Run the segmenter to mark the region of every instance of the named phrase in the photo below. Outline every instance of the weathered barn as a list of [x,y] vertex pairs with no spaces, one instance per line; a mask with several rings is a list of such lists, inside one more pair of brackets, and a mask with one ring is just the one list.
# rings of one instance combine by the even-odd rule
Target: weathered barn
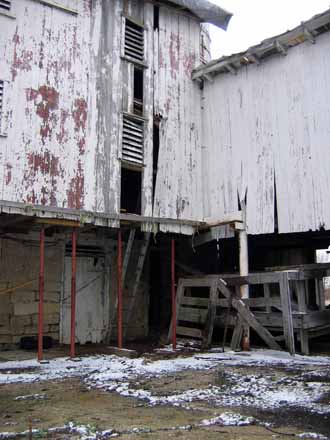
[[[108,342],[115,337],[136,339],[158,335],[168,327],[174,288],[174,254],[169,241],[177,234],[176,275],[236,272],[247,277],[249,268],[257,272],[270,267],[314,263],[315,250],[330,245],[330,209],[327,204],[329,120],[329,80],[330,14],[329,10],[294,29],[241,53],[210,62],[208,33],[202,22],[210,22],[225,29],[232,15],[205,0],[111,0],[0,0],[0,173],[0,199],[1,301],[0,346],[18,344],[24,336],[46,335],[63,344]],[[308,338],[330,328],[330,321],[323,298],[322,279],[328,268],[312,268],[320,272],[268,276],[264,289],[270,299],[270,280],[281,285],[281,305],[277,297],[272,303],[245,299],[247,305],[257,304],[268,315],[276,308],[281,316],[258,316],[258,325],[278,330],[274,320],[284,321],[284,338],[291,352],[295,334],[308,352]],[[187,298],[182,313],[193,316],[199,325],[214,311],[208,306],[198,313],[193,299]],[[283,337],[265,334],[243,310],[246,321],[273,348]],[[181,326],[181,333],[201,338],[202,329]],[[245,283],[253,284],[257,278],[236,281],[244,298],[249,294]],[[212,277],[201,284],[215,290]],[[220,307],[230,302],[225,291]],[[236,327],[233,320],[220,318],[229,326]],[[295,297],[313,298],[305,304]],[[311,316],[309,307],[316,307],[317,315]],[[188,288],[200,287],[195,279]],[[292,295],[282,294],[292,286]],[[240,254],[235,234],[239,235]],[[300,316],[294,316],[296,305]]]
[[[208,21],[225,28],[231,15],[206,1],[196,2],[191,0],[169,1],[14,0],[2,0],[0,4],[0,92],[0,104],[1,258],[1,310],[0,343],[8,345],[18,343],[23,336],[37,335],[39,321],[45,335],[64,343],[70,342],[70,307],[71,253],[76,247],[77,295],[76,340],[81,343],[107,341],[116,333],[117,228],[141,226],[146,235],[124,232],[123,239],[127,243],[123,277],[127,285],[124,297],[124,324],[129,336],[137,338],[148,335],[149,287],[147,270],[143,273],[144,283],[140,282],[147,252],[150,233],[158,230],[191,233],[202,220],[201,151],[201,129],[200,86],[191,80],[192,69],[209,59],[209,37],[201,22]],[[40,322],[40,296],[39,255],[45,241],[44,278],[44,323]],[[70,233],[79,229],[77,249]],[[134,304],[139,304],[138,312],[133,314]]]

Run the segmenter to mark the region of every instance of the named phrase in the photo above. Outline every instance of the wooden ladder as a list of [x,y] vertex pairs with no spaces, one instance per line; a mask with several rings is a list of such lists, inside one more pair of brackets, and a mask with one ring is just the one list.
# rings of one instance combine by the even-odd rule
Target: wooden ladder
[[[131,319],[135,304],[138,290],[145,263],[146,257],[148,252],[150,241],[151,233],[148,232],[144,234],[144,236],[142,243],[138,243],[140,246],[139,254],[135,270],[135,274],[132,288],[132,292],[127,311],[126,316],[123,333],[124,339],[126,338],[127,331],[129,323]],[[130,247],[130,254],[126,257],[127,253],[125,253],[124,263],[123,268],[123,275],[126,275],[127,270],[131,253],[133,247],[133,243],[135,235],[132,239],[132,243],[130,243],[131,234],[128,242],[127,251],[130,244]],[[123,284],[125,278],[123,277]]]

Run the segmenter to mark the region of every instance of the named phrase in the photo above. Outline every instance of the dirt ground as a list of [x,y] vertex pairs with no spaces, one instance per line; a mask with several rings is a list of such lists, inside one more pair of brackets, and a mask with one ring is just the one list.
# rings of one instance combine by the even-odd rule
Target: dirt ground
[[[20,432],[28,431],[30,426],[40,431],[30,437],[28,432],[19,438],[50,438],[55,439],[108,438],[111,436],[92,436],[96,433],[111,429],[114,437],[125,439],[159,439],[178,438],[183,440],[190,439],[229,439],[284,439],[308,432],[316,432],[330,437],[330,395],[323,397],[325,404],[329,405],[329,414],[316,414],[299,408],[282,406],[273,410],[264,410],[248,406],[232,407],[220,406],[211,401],[192,400],[189,404],[189,409],[168,404],[152,406],[140,399],[125,397],[115,392],[93,389],[87,386],[83,376],[58,380],[27,383],[0,384],[0,439],[5,438],[1,433]],[[169,395],[195,389],[203,390],[211,386],[227,385],[223,367],[219,367],[206,370],[187,370],[172,374],[149,378],[142,378],[135,384],[130,386],[149,391],[154,395]],[[253,417],[257,420],[248,426],[200,426],[203,420],[217,417],[227,411]],[[258,371],[260,376],[269,375],[274,376],[274,380],[279,378],[297,374],[295,370],[261,366]],[[50,428],[61,427],[70,423],[76,426],[82,425],[88,428],[88,433],[83,435],[65,430],[58,432],[47,432]],[[243,378],[256,371],[254,366],[234,366],[225,368],[226,373],[238,374]],[[313,366],[303,369],[313,375],[316,370]],[[33,396],[21,400],[20,396]],[[313,376],[311,380],[318,380]]]
[[[106,430],[111,426],[115,431],[122,432],[121,439],[127,439],[137,436],[133,433],[124,434],[125,431],[129,431],[135,428],[149,429],[153,432],[139,434],[139,439],[154,439],[179,438],[183,440],[188,439],[219,439],[219,432],[222,439],[234,439],[273,438],[274,433],[260,426],[226,427],[195,427],[188,431],[184,430],[167,431],[168,428],[199,424],[201,420],[214,417],[224,412],[225,408],[213,408],[207,405],[196,404],[193,411],[169,406],[150,407],[135,399],[123,397],[115,393],[111,393],[89,390],[77,379],[71,379],[62,381],[31,384],[17,384],[5,385],[0,388],[0,432],[9,431],[21,432],[29,429],[30,419],[33,428],[45,430],[51,427],[62,426],[69,422],[74,422],[78,425],[88,425],[96,430]],[[209,375],[203,376],[195,372],[182,374],[175,382],[180,383],[179,388],[183,389],[194,384],[209,381]],[[163,379],[146,385],[165,392],[173,390],[173,384],[166,385]],[[14,401],[18,395],[46,394],[46,400],[28,400]],[[277,432],[293,433],[298,432],[299,428],[286,425],[278,426]],[[52,434],[48,438],[68,438],[66,434]],[[70,438],[79,438],[79,436],[70,435]],[[276,438],[284,438],[288,435],[280,436]],[[43,438],[39,435],[33,438]]]

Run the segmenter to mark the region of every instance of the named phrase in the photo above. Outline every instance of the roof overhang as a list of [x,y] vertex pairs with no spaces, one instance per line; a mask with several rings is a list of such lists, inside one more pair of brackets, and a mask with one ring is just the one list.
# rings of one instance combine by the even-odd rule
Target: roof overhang
[[230,20],[233,14],[218,6],[206,0],[169,0],[169,2],[175,4],[184,8],[188,10],[198,17],[202,22],[210,23],[225,30],[226,30]]
[[215,75],[231,73],[235,75],[240,68],[253,64],[259,64],[265,61],[275,55],[281,55],[285,56],[291,48],[303,43],[308,42],[312,44],[316,43],[318,36],[326,32],[330,32],[330,8],[324,12],[313,17],[309,20],[302,23],[293,29],[276,36],[267,39],[257,45],[252,46],[245,51],[213,60],[206,65],[202,65],[193,70],[192,80],[199,80],[206,79],[212,81]]

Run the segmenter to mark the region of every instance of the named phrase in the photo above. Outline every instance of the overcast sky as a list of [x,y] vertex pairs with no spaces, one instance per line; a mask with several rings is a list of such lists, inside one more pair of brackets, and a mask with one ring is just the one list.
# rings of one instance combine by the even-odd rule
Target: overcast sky
[[306,21],[314,15],[324,11],[330,7],[330,0],[212,0],[212,2],[217,4],[234,14],[229,24],[228,30],[225,32],[211,25],[212,51],[213,58],[217,58],[223,55],[229,55],[233,53],[243,51],[252,45],[257,44],[264,39],[278,34],[296,26],[302,21]]

